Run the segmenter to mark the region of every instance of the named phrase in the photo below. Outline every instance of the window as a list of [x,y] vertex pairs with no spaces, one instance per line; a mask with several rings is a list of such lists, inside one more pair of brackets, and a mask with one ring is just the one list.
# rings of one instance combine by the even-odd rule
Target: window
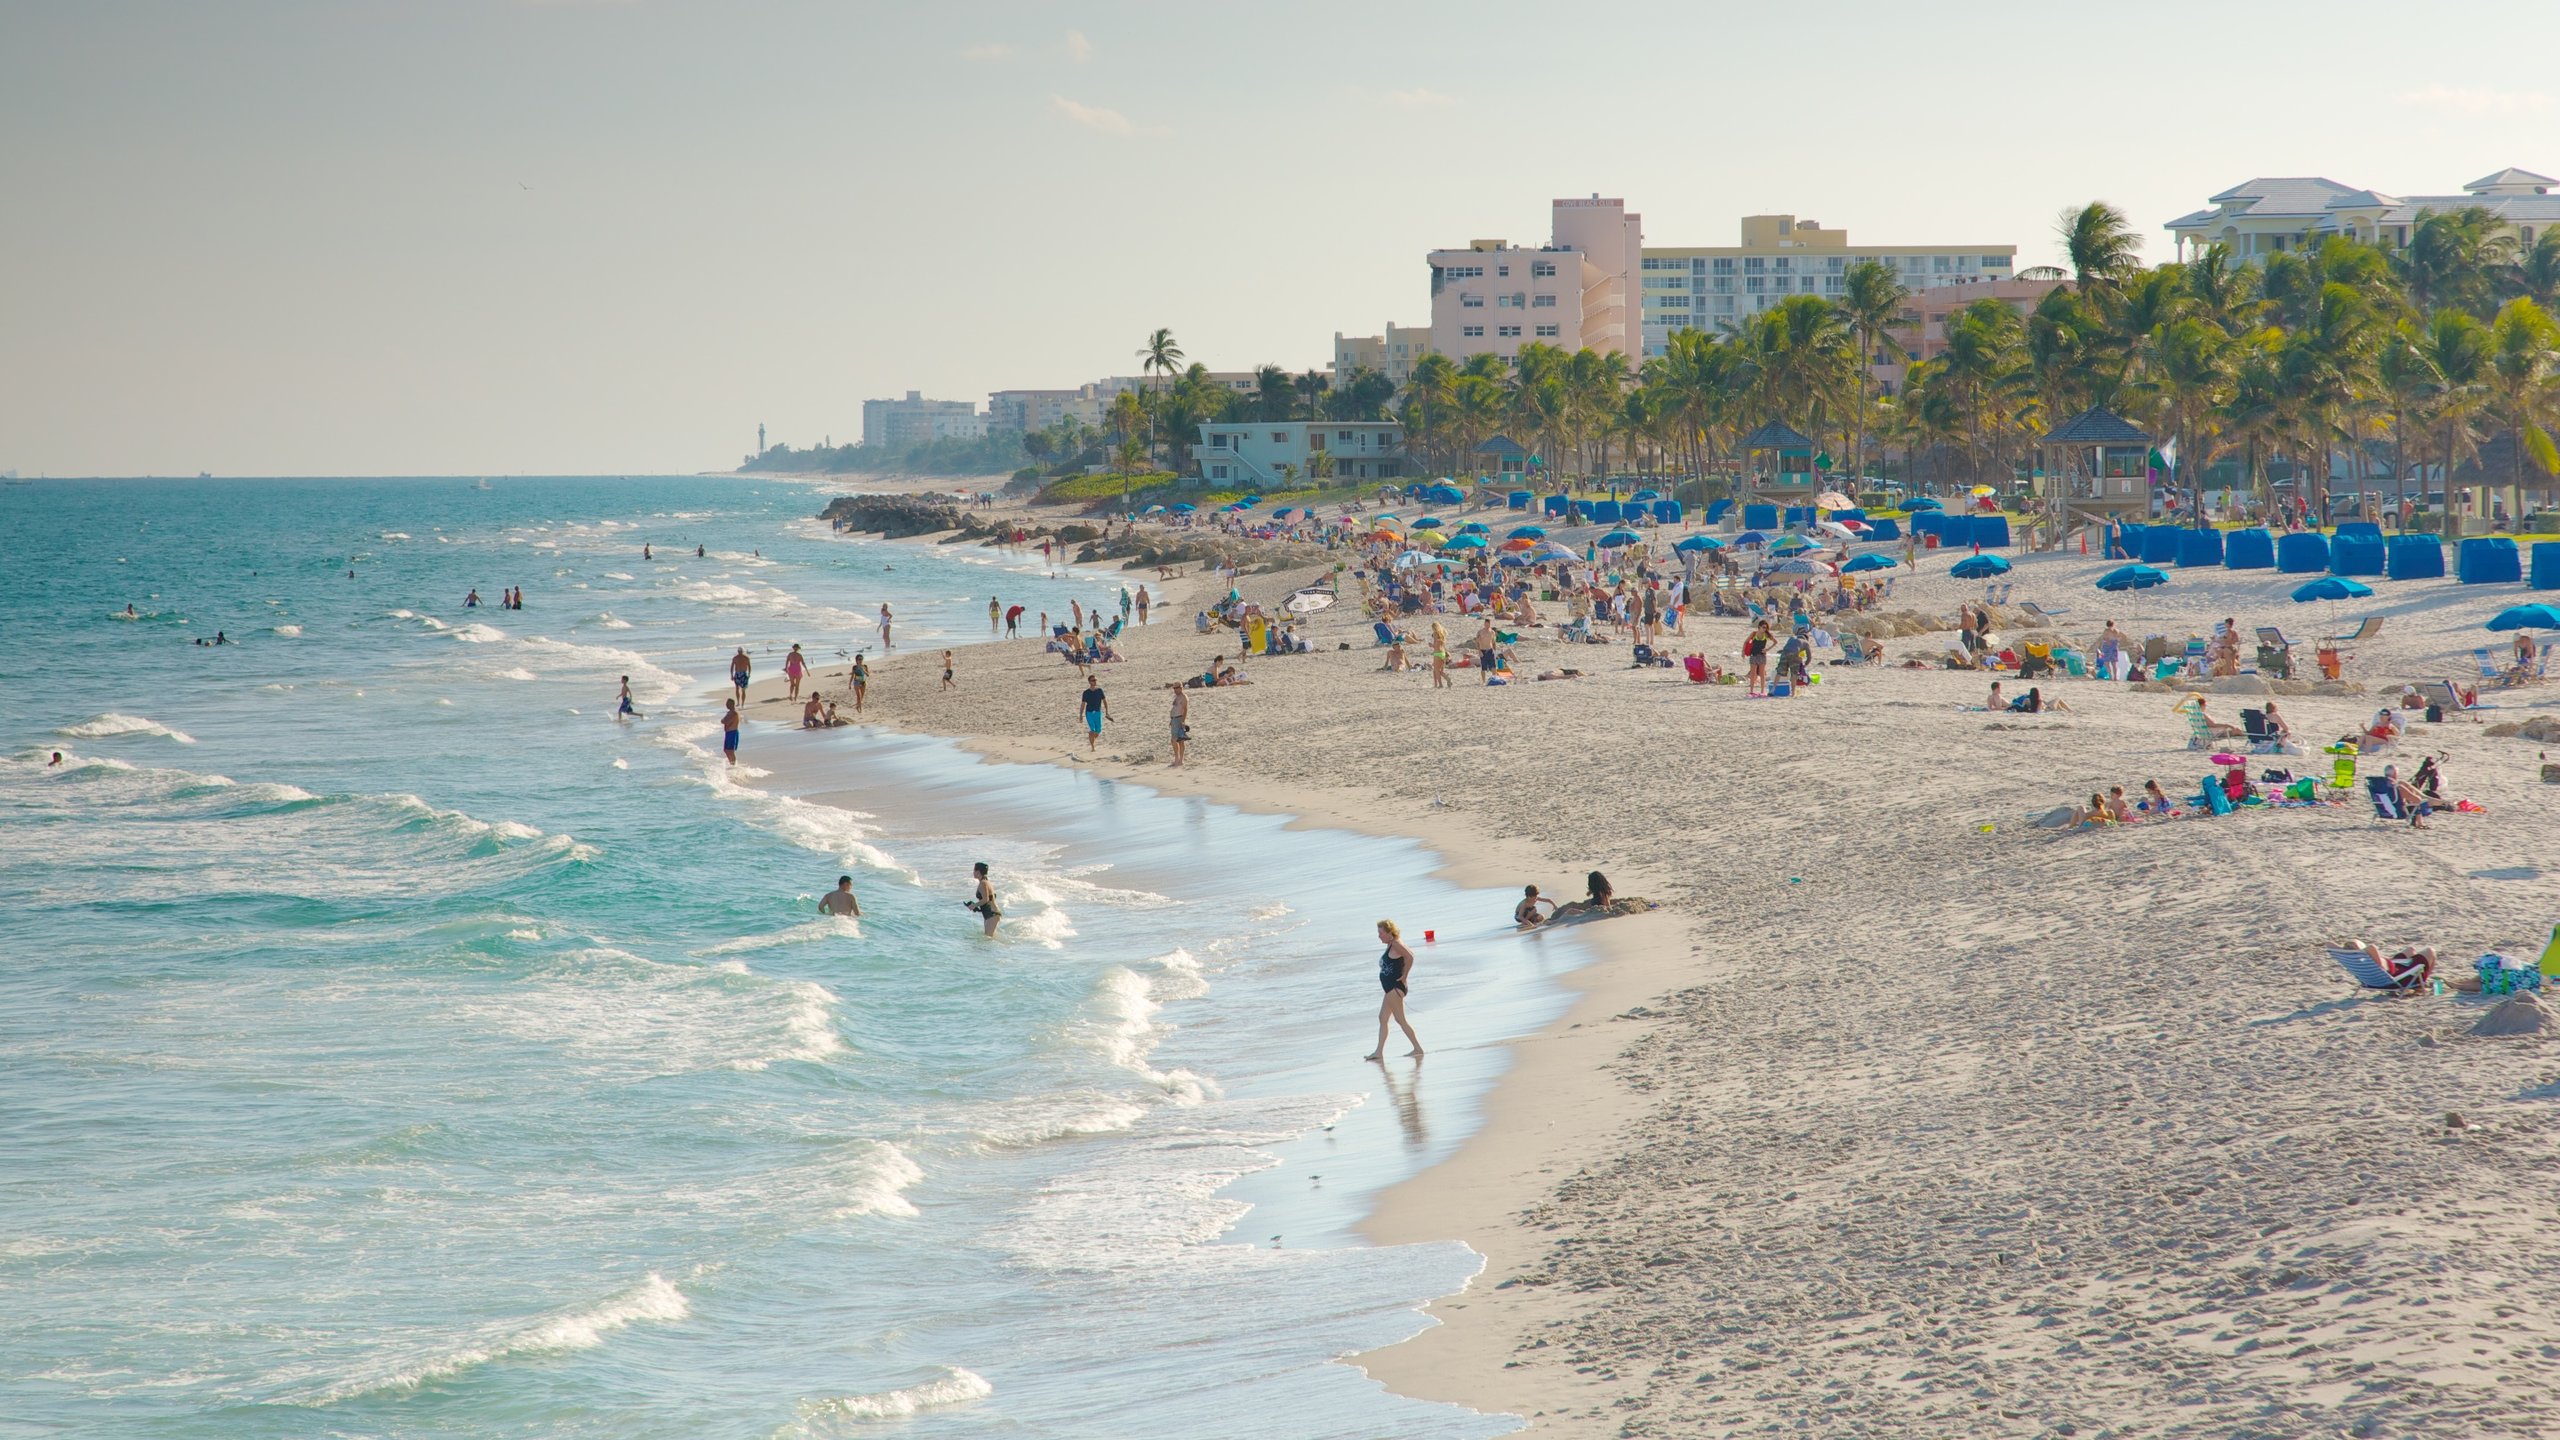
[[1542,324],[1535,327],[1536,335],[1540,338],[1558,338],[1560,333],[1560,327],[1555,324]]
[[1307,448],[1311,451],[1321,451],[1326,449],[1326,437],[1322,432],[1310,431],[1307,437]]
[[1524,297],[1516,293],[1496,296],[1496,308],[1524,308]]
[[1227,448],[1230,437],[1224,433],[1213,433],[1211,437],[1210,442],[1212,448]]
[[1227,477],[1228,467],[1224,465],[1216,465],[1211,467],[1211,477],[1215,479],[1223,479]]
[[1845,277],[1840,275],[1831,275],[1824,277],[1824,286],[1826,293],[1835,294],[1844,293]]
[[1658,297],[1661,308],[1668,309],[1688,309],[1691,303],[1690,297],[1685,296],[1674,296]]
[[1767,282],[1764,277],[1757,275],[1750,275],[1745,278],[1745,288],[1748,293],[1758,294],[1765,291]]
[[1999,255],[1985,255],[1980,257],[1980,265],[1985,269],[2008,268],[2010,261],[2010,257]]
[[1844,272],[1846,263],[1845,257],[1829,257],[1826,262],[1826,269],[1829,273],[1838,274]]
[[1349,443],[1353,440],[1354,432],[1347,430],[1336,431],[1337,443]]
[[1773,272],[1779,274],[1788,274],[1791,270],[1791,257],[1776,257],[1772,266]]
[[1720,275],[1713,280],[1713,288],[1716,293],[1723,294],[1733,293],[1734,281],[1730,275]]
[[1685,280],[1678,277],[1657,277],[1644,278],[1643,287],[1649,290],[1668,290],[1685,288]]
[[[1540,261],[1533,262],[1531,272],[1533,278],[1554,278],[1557,274],[1557,265],[1553,262]],[[1678,262],[1669,262],[1672,266],[1676,266]]]
[[1715,305],[1719,313],[1729,315],[1735,313],[1736,303],[1733,296],[1729,294],[1719,297]]
[[1695,259],[1691,262],[1692,268],[1696,273],[1705,273],[1708,267],[1708,261],[1702,257]]
[[1763,257],[1754,256],[1744,258],[1744,271],[1749,274],[1759,274],[1765,270],[1766,262]]
[[1287,432],[1277,430],[1270,432],[1271,441],[1276,444],[1285,444],[1288,438]]
[[1661,269],[1674,268],[1678,262],[1649,257],[1645,257],[1640,262],[1640,269],[1649,271]]
[[1543,294],[1532,297],[1531,308],[1556,308],[1557,297],[1551,294]]
[[1451,280],[1473,278],[1482,278],[1484,272],[1482,266],[1449,266],[1443,272],[1445,278]]
[[1951,266],[1951,257],[1943,255],[1931,257],[1933,273],[1949,273]]
[[1505,325],[1497,327],[1498,338],[1518,338],[1522,332],[1522,327],[1515,325]]
[[1482,295],[1472,293],[1462,293],[1460,297],[1461,308],[1483,308],[1484,303]]
[[1735,267],[1733,257],[1719,257],[1714,259],[1712,267],[1715,274],[1728,275],[1734,273]]
[[1482,338],[1484,334],[1484,326],[1479,325],[1468,325],[1462,327],[1462,336],[1468,338]]
[[1925,269],[1925,258],[1917,255],[1902,257],[1902,267],[1907,272],[1916,274]]

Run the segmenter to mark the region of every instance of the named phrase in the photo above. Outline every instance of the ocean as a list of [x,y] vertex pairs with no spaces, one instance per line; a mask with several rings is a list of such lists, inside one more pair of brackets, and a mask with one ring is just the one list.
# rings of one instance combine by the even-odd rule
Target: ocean
[[[1389,1395],[1336,1357],[1408,1337],[1479,1265],[1461,1244],[1369,1247],[1354,1229],[1378,1191],[1448,1154],[1474,1127],[1507,1039],[1561,1014],[1569,940],[1507,931],[1508,894],[1455,887],[1414,844],[1318,831],[1056,767],[992,765],[932,738],[749,724],[742,767],[823,789],[833,805],[723,773],[712,692],[737,645],[768,675],[796,641],[834,683],[887,601],[902,650],[982,640],[989,595],[1039,611],[1117,601],[1117,574],[1047,572],[1037,558],[845,538],[810,519],[831,489],[783,479],[636,478],[36,482],[0,496],[0,1436],[353,1437],[1479,1437],[1519,1421]],[[1370,1066],[1377,917],[1427,929],[1413,1007],[1431,1058]],[[962,908],[973,860],[992,864],[1007,918],[992,942]],[[864,917],[826,921],[813,907],[840,871],[853,874]],[[613,717],[626,674],[643,718]]]

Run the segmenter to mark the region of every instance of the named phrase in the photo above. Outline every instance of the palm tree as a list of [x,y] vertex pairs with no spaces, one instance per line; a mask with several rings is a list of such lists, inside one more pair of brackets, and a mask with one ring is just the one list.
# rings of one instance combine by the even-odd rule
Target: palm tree
[[2447,212],[2421,211],[2406,245],[2393,254],[2394,268],[2412,303],[2425,312],[2448,307],[2464,309],[2486,320],[2493,302],[2495,272],[2513,251],[2513,242],[2501,233],[2501,221],[2483,206],[2466,206]]
[[1257,419],[1267,422],[1276,422],[1288,420],[1294,407],[1295,384],[1287,372],[1276,365],[1265,363],[1255,371],[1255,398],[1258,409]]
[[[1842,297],[1836,302],[1858,342],[1858,403],[1857,426],[1851,449],[1853,475],[1864,477],[1873,365],[1888,363],[1883,356],[1892,331],[1899,323],[1910,294],[1895,270],[1870,260],[1851,266],[1844,279]],[[1895,344],[1892,351],[1897,361],[1908,361],[1908,356]]]
[[1305,406],[1305,418],[1310,421],[1320,419],[1319,402],[1330,386],[1330,378],[1315,369],[1311,368],[1295,380],[1295,387]]
[[2201,477],[2212,458],[2209,442],[2211,420],[2227,397],[2232,381],[2232,340],[2218,325],[2193,314],[2170,323],[2155,338],[2149,384],[2163,404],[2163,426],[2174,438],[2178,464],[2189,476],[2190,519],[2199,528],[2204,524]]
[[2105,202],[2093,201],[2076,208],[2066,208],[2059,216],[2057,227],[2078,293],[2100,300],[2106,298],[2139,268],[2139,237],[2121,211]]
[[[1168,328],[1157,328],[1150,336],[1138,354],[1142,361],[1142,374],[1157,377],[1159,381],[1173,376],[1184,356]],[[1149,425],[1148,445],[1151,453],[1155,449],[1152,416]]]
[[1445,450],[1452,389],[1461,374],[1457,366],[1444,354],[1433,351],[1418,357],[1407,385],[1406,426],[1409,436],[1425,444],[1427,453]]
[[2427,378],[2426,406],[2433,424],[2441,427],[2443,446],[2442,475],[2449,507],[2453,474],[2463,459],[2477,459],[2479,438],[2477,419],[2489,403],[2488,375],[2490,348],[2489,328],[2466,311],[2445,308],[2431,315],[2421,343]]
[[2555,406],[2560,406],[2560,324],[2531,300],[2518,298],[2501,307],[2489,330],[2488,378],[2499,418],[2513,430],[2508,511],[2516,522],[2525,514],[2522,498],[2526,458],[2547,477],[2560,472],[2560,451],[2551,434]]

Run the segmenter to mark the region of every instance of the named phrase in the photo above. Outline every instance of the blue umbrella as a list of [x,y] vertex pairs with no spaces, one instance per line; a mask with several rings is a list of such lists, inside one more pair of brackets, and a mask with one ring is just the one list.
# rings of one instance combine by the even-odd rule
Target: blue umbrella
[[1188,513],[1196,511],[1196,506],[1189,502],[1178,502],[1169,508],[1173,511],[1179,513]]
[[1272,519],[1285,519],[1295,512],[1294,507],[1283,506],[1272,512]]
[[2486,623],[2486,628],[2495,631],[2522,629],[2560,629],[2560,610],[2543,603],[2532,603],[2505,609]]
[[1449,540],[1442,548],[1445,550],[1478,549],[1484,548],[1487,542],[1482,536],[1463,534]]
[[1442,504],[1460,504],[1465,500],[1464,492],[1449,486],[1431,487],[1423,491],[1420,498],[1430,502]]
[[2152,566],[2135,564],[2123,566],[2104,575],[2095,583],[2100,590],[2113,592],[2142,589],[2167,583],[2168,575]]
[[1525,568],[1535,563],[1528,555],[1520,553],[1514,553],[1501,556],[1498,563],[1504,567],[1517,568]]
[[1724,548],[1724,542],[1714,537],[1703,535],[1692,535],[1677,542],[1672,548],[1676,553],[1686,553]]
[[1934,498],[1925,496],[1917,496],[1903,502],[1904,508],[1907,512],[1930,511],[1943,511],[1943,504]]
[[1643,489],[1636,492],[1630,498],[1634,501],[1650,501],[1660,499],[1659,492],[1653,489]]
[[1755,530],[1746,530],[1735,537],[1732,543],[1737,546],[1747,547],[1767,544],[1768,537],[1762,532]]
[[1614,529],[1600,536],[1597,543],[1601,548],[1617,548],[1641,542],[1642,537],[1635,532],[1623,529]]
[[1513,528],[1507,532],[1506,538],[1519,539],[1545,539],[1548,532],[1542,527],[1532,524],[1525,524]]
[[1442,519],[1434,514],[1416,519],[1411,524],[1411,528],[1420,529],[1439,529],[1444,523]]
[[2010,568],[2010,562],[1997,555],[1984,554],[1970,557],[1957,562],[1949,571],[1951,576],[1958,579],[1983,579],[2006,573]]
[[2354,580],[2332,575],[2308,583],[2294,590],[2291,597],[2295,602],[2332,601],[2371,596],[2374,592],[2371,587]]
[[1490,534],[1490,527],[1482,521],[1470,521],[1460,527],[1460,534]]
[[1869,553],[1855,557],[1841,566],[1843,573],[1861,573],[1898,567],[1898,562],[1890,556],[1876,553]]
[[1258,504],[1263,497],[1258,494],[1250,494],[1242,497],[1241,503],[1248,506]]

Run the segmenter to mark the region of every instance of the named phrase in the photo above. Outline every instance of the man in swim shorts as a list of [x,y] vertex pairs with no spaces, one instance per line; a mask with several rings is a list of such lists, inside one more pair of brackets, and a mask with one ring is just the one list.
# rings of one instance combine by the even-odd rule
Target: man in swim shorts
[[1097,676],[1088,674],[1086,687],[1080,695],[1081,710],[1088,733],[1089,754],[1098,748],[1098,739],[1108,718],[1107,699]]
[[746,702],[748,687],[752,672],[752,661],[741,645],[731,658],[729,667],[735,693],[735,700],[740,706]]
[[848,875],[841,875],[835,889],[822,896],[818,906],[822,913],[830,916],[859,917],[861,913],[858,902],[852,891],[852,878]]
[[725,703],[722,721],[724,755],[727,764],[734,767],[739,747],[742,719],[737,701]]

